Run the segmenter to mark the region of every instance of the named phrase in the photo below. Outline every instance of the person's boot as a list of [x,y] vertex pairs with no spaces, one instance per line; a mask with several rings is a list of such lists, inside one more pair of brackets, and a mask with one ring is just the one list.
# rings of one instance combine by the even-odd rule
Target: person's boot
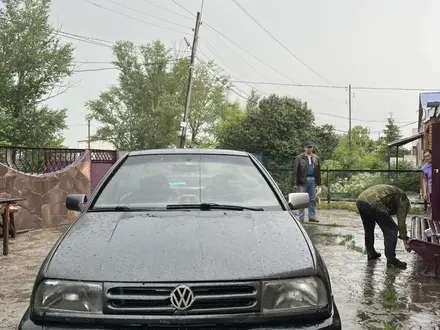
[[368,262],[369,261],[375,260],[381,257],[381,254],[375,251],[371,252],[373,253],[367,253]]
[[315,223],[319,223],[319,220],[312,218],[311,219],[310,217],[309,222]]
[[387,267],[390,268],[396,268],[405,269],[407,267],[407,263],[401,261],[396,258],[392,260],[387,260]]

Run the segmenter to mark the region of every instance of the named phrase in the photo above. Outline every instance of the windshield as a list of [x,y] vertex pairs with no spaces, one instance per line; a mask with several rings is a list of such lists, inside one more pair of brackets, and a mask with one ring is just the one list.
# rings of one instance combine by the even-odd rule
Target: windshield
[[93,209],[119,207],[123,206],[132,208],[143,207],[165,207],[174,204],[186,204],[211,203],[263,208],[265,210],[282,210],[280,203],[270,186],[249,157],[224,155],[197,155],[181,154],[179,155],[154,155],[132,156],[128,157],[103,189],[93,205]]

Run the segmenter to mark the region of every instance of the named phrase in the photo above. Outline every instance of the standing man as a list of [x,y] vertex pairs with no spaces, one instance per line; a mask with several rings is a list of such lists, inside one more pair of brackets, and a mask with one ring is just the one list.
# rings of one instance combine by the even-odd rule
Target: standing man
[[[407,234],[406,219],[410,206],[410,202],[406,194],[400,188],[390,185],[380,184],[368,188],[359,195],[356,204],[363,224],[365,235],[365,246],[367,253],[368,261],[380,258],[381,254],[377,252],[374,247],[374,230],[377,222],[383,233],[384,241],[385,255],[387,259],[387,267],[406,268],[407,263],[401,261],[396,258],[396,247],[398,238],[403,240],[406,250],[411,251],[407,245],[408,238]],[[391,215],[397,215],[397,224],[396,224]]]
[[[294,191],[305,192],[309,194],[310,201],[309,208],[309,222],[319,222],[316,218],[316,192],[321,184],[321,178],[319,157],[313,153],[313,149],[314,145],[310,140],[303,144],[304,152],[296,157],[293,166],[293,185]],[[304,209],[300,209],[299,212],[300,221],[304,221],[305,215]]]

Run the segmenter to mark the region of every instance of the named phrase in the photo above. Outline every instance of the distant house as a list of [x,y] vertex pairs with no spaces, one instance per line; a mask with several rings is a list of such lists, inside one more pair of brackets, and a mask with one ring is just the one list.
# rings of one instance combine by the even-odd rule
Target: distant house
[[[416,133],[424,133],[426,128],[427,123],[434,114],[435,108],[430,108],[427,106],[429,102],[440,102],[440,92],[426,92],[419,94],[419,99],[418,122],[418,129]],[[416,147],[416,151],[412,154],[415,154],[417,161],[417,165],[422,165],[423,160],[424,146],[424,138],[417,140]]]
[[435,109],[433,108],[428,108],[427,104],[430,102],[440,102],[440,92],[427,92],[425,93],[420,93],[419,95],[419,99],[418,124],[419,132],[424,132],[424,126],[430,119],[430,118],[434,116],[434,113]]
[[[101,150],[116,150],[115,146],[111,143],[106,141],[102,141],[96,140],[98,141],[91,141],[90,144],[90,149]],[[78,149],[88,149],[88,141],[84,140],[80,141],[78,141]]]

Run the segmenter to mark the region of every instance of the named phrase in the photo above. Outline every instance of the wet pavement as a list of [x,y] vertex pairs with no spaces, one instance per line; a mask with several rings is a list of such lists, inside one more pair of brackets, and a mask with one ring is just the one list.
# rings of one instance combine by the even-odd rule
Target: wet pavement
[[[366,263],[366,256],[363,252],[363,230],[358,215],[352,212],[335,210],[326,210],[319,213],[320,225],[308,224],[304,225],[315,243],[328,267],[332,281],[334,295],[342,318],[343,329],[352,330],[420,330],[440,330],[440,279],[430,279],[418,274],[425,270],[425,265],[414,252],[410,254],[404,250],[403,244],[399,241],[397,252],[398,258],[408,262],[408,269],[400,271],[386,269],[386,261],[384,257],[376,262]],[[42,262],[51,248],[66,227],[61,227],[48,230],[34,231],[19,235],[15,240],[11,240],[9,257],[0,256],[0,329],[16,329],[20,319],[29,302],[29,298],[35,276]],[[383,254],[383,243],[381,231],[376,229],[376,249]]]
[[[326,263],[331,277],[335,299],[341,315],[343,329],[354,330],[440,330],[440,279],[427,278],[422,275],[427,267],[415,252],[409,253],[404,249],[403,242],[399,240],[396,252],[399,259],[408,263],[407,269],[403,270],[387,269],[383,249],[383,238],[380,229],[376,227],[375,249],[382,254],[381,260],[367,263],[366,256],[363,252],[363,229],[359,216],[355,213],[347,211],[327,210],[319,213],[320,224],[316,225],[305,223],[305,227]],[[406,224],[410,224],[409,217]]]
[[0,329],[16,329],[21,318],[28,305],[31,292],[35,277],[44,259],[59,237],[67,227],[63,226],[44,230],[37,230],[17,235],[17,239],[10,239],[9,252],[8,256],[0,255]]

